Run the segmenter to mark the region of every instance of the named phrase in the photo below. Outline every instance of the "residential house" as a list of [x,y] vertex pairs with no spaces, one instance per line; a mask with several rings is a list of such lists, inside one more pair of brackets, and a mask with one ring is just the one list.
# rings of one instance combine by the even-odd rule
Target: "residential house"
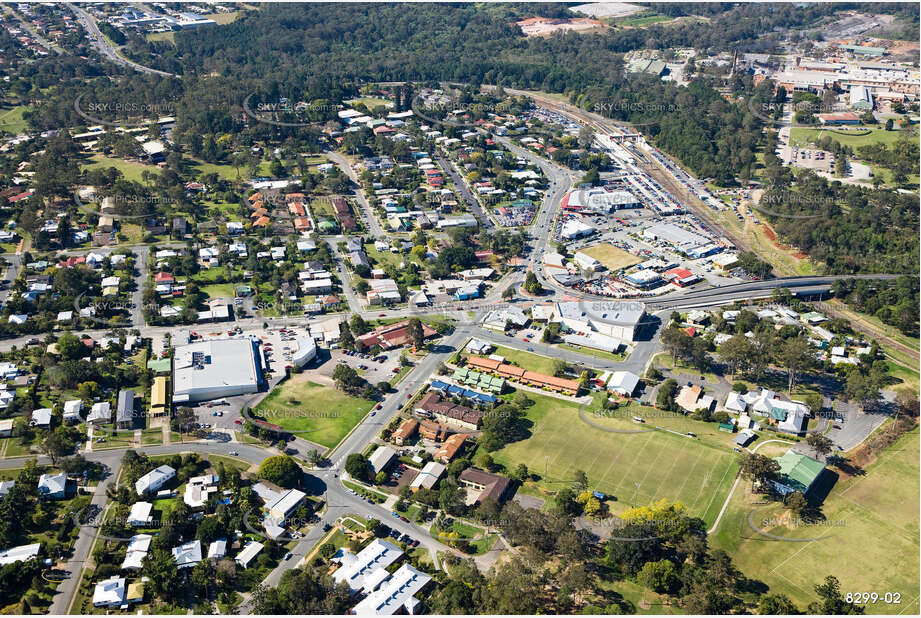
[[195,540],[180,546],[175,547],[171,550],[178,569],[192,567],[202,560],[201,540]]
[[138,479],[135,484],[136,491],[138,495],[142,495],[146,493],[155,493],[176,476],[176,470],[168,465],[161,465]]
[[67,477],[66,473],[62,472],[58,474],[42,474],[39,479],[38,484],[38,492],[43,497],[51,499],[62,499],[66,497],[67,481]]

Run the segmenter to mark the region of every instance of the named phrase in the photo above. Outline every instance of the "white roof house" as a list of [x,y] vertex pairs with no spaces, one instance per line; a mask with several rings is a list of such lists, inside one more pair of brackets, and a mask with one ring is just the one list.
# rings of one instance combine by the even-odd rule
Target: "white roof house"
[[627,371],[617,371],[612,373],[607,385],[608,390],[616,392],[627,397],[632,396],[638,385],[640,380],[639,376]]
[[60,498],[64,497],[66,491],[67,475],[63,472],[55,475],[49,474],[42,474],[39,479],[38,486],[38,490],[41,495],[51,498]]
[[100,423],[108,423],[111,419],[111,405],[108,401],[93,403],[91,411],[86,420],[89,423],[97,422]]
[[144,501],[139,501],[132,505],[127,519],[127,523],[132,526],[144,527],[150,524],[152,519],[152,503]]
[[257,542],[251,541],[239,552],[234,561],[243,568],[247,568],[251,561],[261,552],[265,545]]
[[80,413],[82,409],[82,400],[71,400],[64,403],[63,412],[63,420],[67,422],[80,421]]
[[265,507],[269,514],[276,518],[283,519],[287,518],[302,502],[307,497],[304,492],[295,489],[291,489],[281,493],[279,496],[270,502],[267,502]]
[[31,417],[31,425],[41,427],[46,427],[50,426],[52,414],[52,410],[49,408],[41,408],[33,411]]
[[595,258],[583,252],[579,251],[574,254],[573,261],[580,269],[594,271],[598,270],[601,266],[601,263]]
[[585,224],[575,219],[568,219],[562,226],[560,232],[560,237],[569,240],[586,236],[593,234],[597,230],[593,227]]
[[504,308],[495,309],[486,314],[482,320],[483,327],[491,329],[504,331],[508,322],[514,326],[520,328],[526,326],[529,320],[528,316],[520,309],[516,307],[502,307]]
[[471,339],[468,343],[465,349],[469,352],[476,354],[486,354],[492,349],[493,345],[490,343],[477,339]]
[[177,564],[177,568],[185,568],[193,566],[202,560],[202,549],[200,540],[195,540],[172,549],[172,554]]
[[220,559],[226,556],[227,548],[227,539],[218,539],[209,545],[207,558],[212,559]]
[[27,561],[38,556],[41,547],[41,543],[34,543],[15,547],[3,550],[0,550],[0,565],[6,565],[22,561]]
[[534,322],[545,322],[551,320],[553,316],[554,309],[553,305],[535,305],[531,307],[531,317]]
[[126,553],[125,558],[121,566],[122,569],[136,570],[142,568],[144,558],[148,554],[153,537],[148,534],[139,534],[131,537]]
[[804,431],[807,417],[811,414],[809,409],[806,405],[799,402],[781,400],[775,397],[775,392],[767,389],[756,391],[752,390],[742,394],[731,392],[728,396],[724,407],[728,410],[740,413],[749,412],[763,416],[769,416],[776,421],[779,430],[789,433],[798,434]]
[[212,493],[216,493],[217,489],[215,484],[217,479],[214,475],[211,474],[190,478],[186,484],[183,497],[183,501],[191,508],[200,508],[206,503]]
[[126,591],[126,579],[123,577],[113,577],[96,584],[93,596],[93,605],[97,607],[106,606],[112,607],[124,604]]
[[162,465],[149,472],[141,477],[136,481],[135,486],[138,496],[148,492],[152,493],[157,491],[170,480],[176,476],[176,470],[167,465]]

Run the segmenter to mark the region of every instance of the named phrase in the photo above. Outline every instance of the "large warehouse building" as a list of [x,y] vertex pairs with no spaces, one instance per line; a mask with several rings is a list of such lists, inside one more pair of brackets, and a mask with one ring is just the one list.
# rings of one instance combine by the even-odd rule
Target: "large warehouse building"
[[256,347],[255,342],[247,338],[241,339],[226,339],[198,342],[176,348],[174,356],[174,395],[173,399],[175,403],[202,401],[223,397],[258,392],[261,376],[261,356]]
[[635,341],[641,324],[645,315],[645,307],[642,303],[631,301],[600,301],[596,302],[560,302],[555,304],[553,322],[559,322],[568,330],[590,334],[595,333],[614,338],[627,343]]
[[641,201],[628,191],[608,191],[602,188],[590,188],[574,190],[565,196],[561,205],[564,210],[594,212],[611,212],[615,210],[627,208],[638,208],[642,207]]

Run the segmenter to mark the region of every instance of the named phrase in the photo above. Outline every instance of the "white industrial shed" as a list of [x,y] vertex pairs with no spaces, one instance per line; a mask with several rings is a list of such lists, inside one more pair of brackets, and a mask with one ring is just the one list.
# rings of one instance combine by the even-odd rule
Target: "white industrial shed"
[[224,397],[257,392],[259,387],[261,362],[251,339],[227,339],[198,342],[176,348],[174,358],[174,401],[178,403],[201,401]]

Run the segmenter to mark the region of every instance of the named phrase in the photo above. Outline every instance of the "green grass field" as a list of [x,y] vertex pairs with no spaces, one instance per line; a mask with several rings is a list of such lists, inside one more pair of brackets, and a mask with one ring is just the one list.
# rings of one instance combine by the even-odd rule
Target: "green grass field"
[[0,132],[8,133],[12,135],[17,135],[27,130],[28,124],[23,118],[24,112],[32,110],[31,106],[16,106],[9,109],[4,109],[0,110]]
[[803,609],[810,601],[817,600],[813,588],[829,574],[839,578],[842,592],[896,592],[901,594],[901,603],[897,605],[879,602],[867,607],[867,613],[916,615],[919,610],[919,498],[919,433],[917,428],[883,451],[878,460],[867,467],[864,475],[838,478],[821,507],[827,525],[783,525],[764,529],[772,534],[788,538],[806,538],[819,540],[791,542],[773,540],[754,532],[748,524],[749,515],[755,509],[754,520],[759,527],[765,519],[780,518],[782,523],[789,521],[789,511],[754,505],[744,482],[740,484],[715,535],[711,535],[711,546],[729,551],[738,567],[749,577],[763,581],[775,592],[784,592]]
[[318,220],[324,217],[336,220],[335,213],[328,199],[324,198],[320,198],[310,201],[309,208],[314,218]]
[[142,182],[142,178],[141,173],[146,170],[152,173],[159,173],[160,170],[156,166],[109,157],[99,154],[94,154],[90,158],[88,163],[84,163],[83,167],[87,169],[96,169],[101,168],[105,169],[113,167],[121,171],[126,180]]
[[200,290],[204,293],[208,295],[209,299],[222,298],[220,297],[229,298],[233,298],[235,294],[235,284],[229,283],[223,283],[219,284],[210,284],[201,286]]
[[[821,129],[816,129],[801,127],[792,127],[791,131],[790,142],[792,146],[808,146],[814,143],[820,136],[827,136],[837,141],[844,146],[849,146],[855,149],[865,145],[880,143],[888,145],[895,143],[904,132],[898,130],[890,131],[883,129],[867,129],[862,127],[858,129],[850,130],[837,128]],[[866,134],[867,130],[871,132]]]
[[330,448],[336,445],[365,415],[374,406],[375,402],[347,395],[331,386],[324,386],[295,376],[272,391],[255,409],[256,414],[265,418],[268,422],[277,424],[289,431],[297,432],[300,437]]
[[712,523],[723,503],[738,469],[737,457],[729,447],[715,446],[703,441],[652,429],[653,419],[641,426],[626,420],[603,419],[586,414],[593,423],[620,430],[638,430],[642,433],[616,433],[591,426],[581,419],[577,406],[550,397],[528,394],[536,403],[527,410],[527,418],[533,422],[530,438],[510,444],[493,454],[495,460],[510,469],[524,462],[532,472],[543,476],[536,489],[554,491],[571,484],[577,470],[585,470],[593,488],[614,497],[618,501],[609,503],[613,512],[622,512],[633,504],[644,505],[662,498],[683,503],[691,514]]
[[495,350],[491,353],[497,355],[504,357],[506,363],[514,364],[525,369],[553,376],[555,359],[552,358],[501,346],[495,346]]
[[614,272],[642,262],[643,258],[636,256],[609,243],[602,243],[582,250],[582,252],[596,259],[610,271]]
[[643,11],[639,13],[621,18],[614,18],[612,21],[617,25],[636,28],[640,28],[654,24],[670,21],[675,18],[656,13],[652,11]]
[[356,99],[352,99],[346,102],[353,105],[360,103],[365,105],[369,110],[373,110],[377,106],[386,106],[392,105],[392,101],[377,97],[361,97]]

